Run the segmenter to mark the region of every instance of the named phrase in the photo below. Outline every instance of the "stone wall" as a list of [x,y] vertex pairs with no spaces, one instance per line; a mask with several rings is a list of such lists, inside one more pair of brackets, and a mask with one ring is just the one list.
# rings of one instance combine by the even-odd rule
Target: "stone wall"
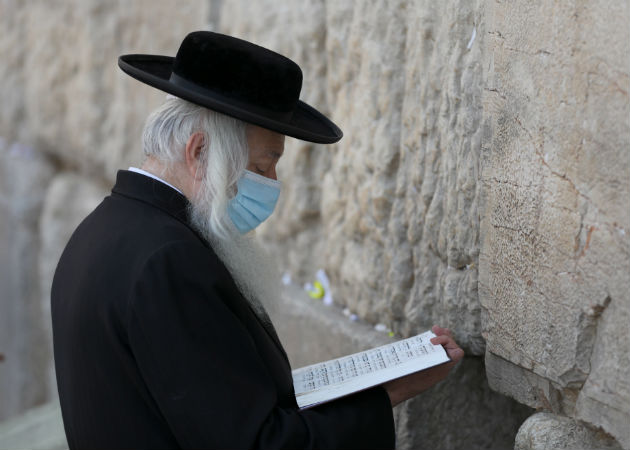
[[[613,435],[624,448],[630,448],[630,385],[627,378],[630,367],[630,188],[630,104],[628,95],[630,84],[630,2],[595,1],[567,3],[540,0],[527,2],[491,2],[487,11],[489,73],[484,93],[484,145],[481,179],[486,202],[482,212],[479,297],[485,312],[482,324],[486,347],[487,373],[491,387],[531,406],[580,420]],[[551,421],[550,429],[556,430],[565,421]]]
[[[0,0],[1,99],[0,114],[0,284],[0,420],[54,396],[49,345],[48,291],[55,263],[73,227],[107,192],[117,170],[139,162],[139,136],[143,120],[165,95],[128,78],[115,65],[119,53],[173,54],[187,31],[208,28],[254,41],[289,56],[301,65],[305,75],[302,98],[326,113],[344,130],[345,138],[331,147],[290,140],[277,171],[284,184],[279,208],[258,234],[293,280],[275,320],[293,363],[299,365],[353,351],[388,339],[373,328],[379,323],[404,338],[438,323],[452,328],[468,355],[450,379],[396,410],[398,448],[420,448],[428,442],[435,448],[513,448],[516,432],[533,408],[548,411],[527,420],[515,440],[518,449],[538,449],[575,435],[592,447],[629,449],[628,424],[630,389],[624,375],[629,372],[630,212],[629,117],[630,17],[628,1],[583,1],[562,5],[550,0],[521,1],[453,0],[446,1],[196,0],[182,5],[167,1],[143,0],[126,4],[93,0]],[[335,307],[314,304],[295,286],[312,280],[320,267],[330,276]],[[354,324],[341,311],[345,308],[360,319]]]
[[[477,295],[479,164],[481,133],[484,39],[484,2],[293,2],[279,11],[271,6],[275,2],[229,2],[224,3],[219,29],[261,42],[289,55],[305,68],[306,77],[303,89],[305,99],[325,109],[344,131],[346,137],[333,147],[291,142],[278,169],[285,185],[282,206],[262,233],[277,242],[283,266],[304,279],[312,277],[318,267],[325,267],[332,277],[337,300],[371,323],[383,322],[402,336],[417,333],[438,322],[457,330],[459,340],[470,353],[480,355],[484,352]],[[473,32],[476,37],[468,49]]]
[[140,134],[146,114],[164,98],[164,94],[134,82],[117,68],[117,55],[136,52],[173,53],[188,30],[202,28],[206,25],[207,1],[199,0],[180,5],[165,1],[141,0],[126,4],[96,0],[2,0],[0,4],[0,53],[2,60],[0,71],[0,178],[0,376],[0,421],[56,396],[51,354],[49,291],[56,263],[71,233],[83,217],[96,206],[109,190],[118,169],[140,162]]

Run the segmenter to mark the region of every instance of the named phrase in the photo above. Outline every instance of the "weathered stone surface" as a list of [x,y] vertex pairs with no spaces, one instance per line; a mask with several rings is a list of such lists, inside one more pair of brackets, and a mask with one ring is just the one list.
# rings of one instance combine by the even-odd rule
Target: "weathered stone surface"
[[[542,0],[531,2],[491,2],[488,7],[488,84],[484,97],[484,152],[482,177],[486,202],[483,209],[479,288],[481,301],[486,313],[483,323],[488,352],[501,358],[487,358],[490,385],[518,400],[578,418],[601,428],[615,437],[624,448],[630,448],[630,386],[627,375],[630,366],[630,239],[627,233],[630,228],[630,162],[627,151],[630,144],[630,103],[627,96],[630,88],[630,3],[597,1],[568,4]],[[515,384],[506,375],[505,360],[514,365],[510,372],[522,371],[520,379],[531,387]],[[540,395],[532,403],[531,389],[541,394],[540,383],[547,383],[556,399]]]
[[483,362],[479,357],[466,357],[447,379],[430,390],[400,406],[397,427],[397,447],[410,449],[427,448],[448,450],[453,449],[484,449],[501,450],[513,448],[515,432],[523,421],[531,414],[532,410],[492,391],[487,384]]
[[[483,361],[477,357],[466,357],[446,380],[412,400],[397,407],[394,412],[396,424],[397,448],[402,449],[431,448],[437,450],[466,449],[507,449],[513,446],[515,434],[522,422],[531,414],[532,410],[492,391],[486,381]],[[326,306],[320,301],[310,299],[301,288],[290,286],[274,309],[279,312],[272,316],[279,335],[286,349],[293,367],[299,367],[377,346],[392,340],[384,333],[375,331],[372,326],[362,321],[353,322],[343,315],[341,308],[334,306]]]
[[45,348],[47,352],[45,359],[48,363],[48,398],[55,397],[57,393],[52,358],[52,329],[50,319],[50,291],[55,270],[61,254],[73,231],[78,225],[98,204],[107,195],[109,190],[89,179],[74,173],[62,173],[55,176],[48,188],[40,221],[40,234],[41,250],[39,256],[39,283],[41,291],[41,307],[45,318],[43,329],[44,333],[47,338]]
[[39,237],[39,222],[48,183],[53,174],[54,166],[46,157],[32,147],[0,138],[0,355],[0,421],[45,400],[48,394],[45,373],[49,356],[44,350],[47,340],[44,330],[45,320],[39,298],[37,265],[41,247]]
[[510,362],[488,351],[485,358],[486,373],[490,387],[494,390],[508,396],[515,398],[520,402],[533,408],[568,413],[573,410],[578,391],[565,388],[550,380],[531,371]]
[[480,147],[481,92],[482,72],[479,60],[483,46],[483,31],[479,28],[477,38],[469,52],[466,46],[475,28],[484,22],[481,2],[422,3],[388,2],[386,10],[365,2],[349,11],[347,4],[327,3],[327,22],[331,31],[326,42],[331,61],[328,78],[335,100],[333,116],[339,118],[348,135],[339,145],[325,179],[322,207],[327,244],[327,261],[347,305],[371,322],[383,321],[405,336],[436,322],[457,330],[457,338],[469,352],[478,353],[484,349],[479,334],[479,310],[476,291],[478,238],[476,166]]
[[538,413],[529,417],[520,428],[515,441],[515,450],[621,450],[620,446],[613,438],[598,430],[589,428],[572,419],[548,413]]
[[[3,62],[0,68],[0,78],[7,81],[0,86],[0,96],[3,100],[0,135],[21,137],[61,159],[66,167],[112,181],[118,168],[140,161],[140,132],[148,111],[159,103],[166,95],[130,78],[117,67],[117,56],[126,53],[174,54],[186,33],[205,26],[208,1],[200,0],[178,3],[162,0],[145,0],[121,3],[96,0],[32,1],[8,0],[0,3],[0,20],[4,30],[0,38]],[[4,60],[5,50],[9,61]]]
[[[249,2],[224,2],[217,23],[220,30],[251,39],[287,54],[301,64],[305,71],[304,98],[329,113],[345,132],[344,140],[332,147],[290,142],[278,171],[286,187],[277,213],[261,233],[275,250],[284,266],[304,282],[320,267],[325,267],[335,285],[335,299],[371,323],[383,322],[403,335],[411,335],[437,322],[456,329],[458,338],[469,352],[483,354],[477,293],[478,210],[477,166],[480,152],[483,31],[483,2],[431,2],[423,4],[403,1],[383,2],[292,2],[278,9],[273,1]],[[474,31],[476,38],[467,48]]]

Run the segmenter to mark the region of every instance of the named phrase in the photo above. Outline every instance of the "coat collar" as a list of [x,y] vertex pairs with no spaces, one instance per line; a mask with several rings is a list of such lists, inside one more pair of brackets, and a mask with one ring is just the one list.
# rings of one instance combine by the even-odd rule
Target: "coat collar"
[[138,200],[152,205],[173,216],[188,226],[190,226],[188,218],[188,209],[190,204],[187,198],[180,192],[161,181],[139,173],[125,170],[119,170],[117,174],[116,183],[112,190],[113,193]]
[[[216,254],[209,243],[191,226],[188,216],[188,210],[190,203],[186,197],[177,190],[161,181],[140,173],[126,170],[119,170],[117,174],[116,183],[111,193],[138,200],[156,207],[175,218],[191,229],[209,250]],[[275,343],[288,363],[288,358],[272,323],[260,319],[247,300],[243,298],[253,315]]]

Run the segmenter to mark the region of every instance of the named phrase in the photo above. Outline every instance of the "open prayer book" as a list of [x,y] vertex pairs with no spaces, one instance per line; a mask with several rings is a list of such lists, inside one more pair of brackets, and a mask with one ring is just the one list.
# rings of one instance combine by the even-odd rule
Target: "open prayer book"
[[361,352],[297,369],[292,372],[297,403],[301,410],[373,387],[394,379],[450,361],[442,345],[433,345],[429,340],[436,335],[428,331],[419,335]]

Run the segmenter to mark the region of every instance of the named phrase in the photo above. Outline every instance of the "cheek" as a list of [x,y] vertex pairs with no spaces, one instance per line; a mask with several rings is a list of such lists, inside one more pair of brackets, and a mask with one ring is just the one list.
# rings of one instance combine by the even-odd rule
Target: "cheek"
[[260,159],[256,160],[250,160],[247,166],[247,170],[260,174],[265,174],[275,170],[276,162],[272,160],[268,159]]

